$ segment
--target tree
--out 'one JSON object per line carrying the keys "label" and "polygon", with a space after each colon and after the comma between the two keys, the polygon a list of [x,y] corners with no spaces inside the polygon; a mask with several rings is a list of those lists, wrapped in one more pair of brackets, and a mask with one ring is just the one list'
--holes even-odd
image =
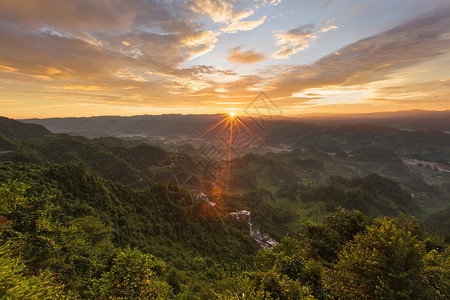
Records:
{"label": "tree", "polygon": [[29,273],[44,270],[58,275],[57,279],[64,283],[68,289],[81,292],[95,273],[101,273],[102,264],[97,261],[101,254],[91,252],[85,233],[79,226],[65,226],[53,218],[52,214],[57,208],[52,204],[53,197],[44,193],[38,197],[29,195],[30,186],[24,183],[16,181],[11,181],[0,186],[0,195],[3,200],[0,215],[3,215],[3,223],[0,227],[0,241],[8,242],[11,251],[14,256],[20,256],[27,268]]}
{"label": "tree", "polygon": [[338,251],[348,242],[352,240],[355,235],[365,230],[367,222],[366,217],[360,212],[355,210],[351,211],[342,209],[325,217],[323,222],[321,224],[307,223],[304,230],[300,238],[305,242],[307,255],[316,259],[321,259],[332,262],[336,260]]}
{"label": "tree", "polygon": [[264,291],[268,293],[275,299],[311,299],[322,296],[321,269],[321,264],[314,260],[306,261],[300,242],[290,237],[286,237],[281,240],[280,244],[272,250],[259,251],[256,260],[256,267],[259,271],[254,274],[255,282],[255,290]]}
{"label": "tree", "polygon": [[68,298],[63,292],[63,286],[54,283],[52,278],[49,273],[44,273],[34,276],[25,276],[26,268],[24,264],[17,259],[11,257],[10,253],[11,251],[6,244],[0,246],[0,299],[59,299]]}
{"label": "tree", "polygon": [[118,254],[110,271],[103,274],[101,279],[94,284],[93,291],[93,296],[103,299],[167,299],[171,293],[171,289],[170,285],[158,277],[156,273],[161,272],[161,264],[151,255],[141,253],[139,250],[127,248]]}
{"label": "tree", "polygon": [[326,285],[331,294],[340,299],[432,299],[438,294],[428,280],[424,258],[426,254],[425,243],[409,230],[412,226],[405,224],[399,224],[395,220],[387,218],[375,219],[374,225],[368,227],[366,232],[357,235],[352,243],[347,244],[338,255],[339,261],[325,278]]}

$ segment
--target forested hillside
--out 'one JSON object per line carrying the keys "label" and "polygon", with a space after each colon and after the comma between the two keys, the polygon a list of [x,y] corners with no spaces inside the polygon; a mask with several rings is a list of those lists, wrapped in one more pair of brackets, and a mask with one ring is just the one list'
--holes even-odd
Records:
{"label": "forested hillside", "polygon": [[[193,148],[190,155],[171,152],[155,146],[111,137],[92,139],[50,133],[44,127],[1,118],[0,128],[0,296],[11,299],[356,299],[446,299],[450,293],[450,270],[448,214],[450,191],[445,173],[419,166],[406,166],[391,149],[355,148],[356,137],[349,138],[347,145],[354,152],[336,151],[332,155],[311,144],[285,152],[245,155],[230,162],[230,188],[219,193],[207,192],[208,202],[201,198],[188,205],[179,205],[189,191],[178,186],[175,200],[171,195],[174,175],[189,171],[195,179],[205,176],[201,159]],[[229,212],[251,210],[252,224],[280,242],[276,247],[263,249],[249,233],[249,219],[232,217]],[[444,154],[449,144],[439,140],[440,133],[436,133],[436,144],[427,153],[436,153],[436,145],[442,143]],[[356,136],[353,128],[348,132],[341,128],[338,135]]]}

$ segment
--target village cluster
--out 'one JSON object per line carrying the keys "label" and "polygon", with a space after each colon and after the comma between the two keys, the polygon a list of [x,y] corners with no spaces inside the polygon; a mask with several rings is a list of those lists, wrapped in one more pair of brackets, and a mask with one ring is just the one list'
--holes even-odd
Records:
{"label": "village cluster", "polygon": [[249,226],[250,234],[261,247],[261,248],[266,249],[271,249],[279,244],[279,243],[272,238],[271,238],[269,234],[267,233],[261,233],[260,229],[258,228],[253,229],[253,222],[251,219],[251,215],[250,211],[244,210],[234,212],[230,212],[230,215],[234,217],[238,220],[242,219],[241,218],[247,222]]}

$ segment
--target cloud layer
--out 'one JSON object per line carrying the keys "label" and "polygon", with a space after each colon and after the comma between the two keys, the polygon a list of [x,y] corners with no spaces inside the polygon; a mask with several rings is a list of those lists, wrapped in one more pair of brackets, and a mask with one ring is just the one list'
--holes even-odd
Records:
{"label": "cloud layer", "polygon": [[403,70],[417,67],[450,55],[450,5],[441,6],[417,17],[411,17],[388,30],[329,50],[328,54],[310,64],[296,65],[291,61],[320,43],[314,41],[340,33],[342,21],[338,22],[329,16],[297,27],[289,18],[281,18],[278,10],[291,4],[279,1],[203,0],[171,1],[145,0],[66,0],[0,0],[0,88],[2,92],[0,105],[28,100],[38,105],[39,101],[80,102],[149,107],[158,106],[172,108],[213,107],[218,110],[232,103],[242,103],[243,108],[261,89],[285,105],[295,107],[314,105],[325,99],[355,98],[351,92],[369,103],[418,103],[428,99],[442,105],[449,102],[448,72],[434,78],[409,79],[407,75],[395,75]]}
{"label": "cloud layer", "polygon": [[288,96],[305,89],[336,85],[348,86],[361,85],[388,79],[390,74],[400,69],[413,66],[422,62],[439,57],[450,52],[450,6],[446,6],[427,14],[414,19],[404,24],[374,36],[358,41],[340,49],[332,54],[325,56],[311,65],[301,66],[293,66],[285,68],[283,74],[274,78],[274,93],[281,96]]}

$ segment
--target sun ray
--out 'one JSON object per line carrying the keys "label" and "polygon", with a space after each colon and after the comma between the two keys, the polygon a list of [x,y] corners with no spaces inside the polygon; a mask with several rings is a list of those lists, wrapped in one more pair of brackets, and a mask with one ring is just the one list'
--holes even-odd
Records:
{"label": "sun ray", "polygon": [[249,132],[266,146],[273,151],[271,147],[260,137],[243,121],[233,112],[232,112],[206,131],[189,143],[177,151],[181,152],[194,143],[213,130],[222,125],[218,137],[225,133],[228,133],[227,140],[228,148],[229,149],[225,148],[228,153],[226,170],[227,176],[227,183],[228,189],[230,188],[231,168],[231,164],[233,149],[233,142],[236,142],[232,139],[238,137],[246,131],[241,128],[241,125],[249,131]]}
{"label": "sun ray", "polygon": [[230,188],[230,184],[229,186],[230,181],[231,163],[231,154],[232,146],[233,128],[233,124],[234,120],[232,119],[231,118],[230,126],[229,143],[228,163],[227,181],[228,190]]}
{"label": "sun ray", "polygon": [[237,130],[237,132],[240,136],[241,132],[241,129],[238,124],[239,123],[235,122],[235,126]]}
{"label": "sun ray", "polygon": [[179,150],[176,152],[181,152],[185,150],[188,147],[197,141],[205,135],[214,129],[222,123],[228,119],[229,118],[224,118],[224,119],[216,124],[201,135],[198,137],[193,141],[189,143]]}
{"label": "sun ray", "polygon": [[239,119],[236,120],[241,123],[244,126],[259,140],[265,145],[272,151],[273,151],[273,148],[270,146],[261,138],[255,133],[254,132],[253,130],[242,121]]}
{"label": "sun ray", "polygon": [[230,119],[228,116],[226,119],[226,123],[224,123],[219,134],[217,135],[220,136],[225,133],[228,127]]}

